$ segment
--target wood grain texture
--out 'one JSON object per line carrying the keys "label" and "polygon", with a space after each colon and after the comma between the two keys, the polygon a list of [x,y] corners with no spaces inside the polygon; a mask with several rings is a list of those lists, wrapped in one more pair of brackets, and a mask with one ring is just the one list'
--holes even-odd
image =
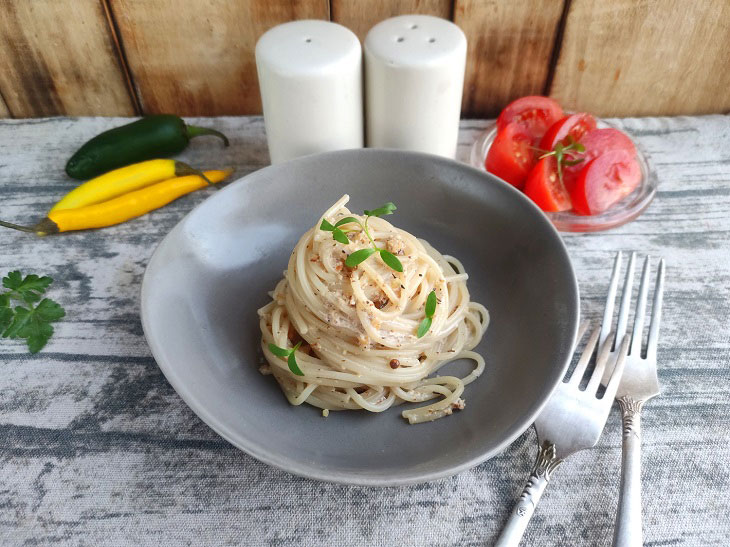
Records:
{"label": "wood grain texture", "polygon": [[133,102],[117,54],[102,4],[99,0],[4,0],[0,5],[0,91],[10,114],[16,117],[29,117],[55,115],[87,115],[97,113],[108,115],[130,115],[135,113]]}
{"label": "wood grain texture", "polygon": [[431,15],[446,19],[451,19],[452,7],[452,0],[331,0],[332,20],[349,28],[363,41],[369,30],[376,24],[381,21],[398,15],[413,14]]}
{"label": "wood grain texture", "polygon": [[[139,318],[140,281],[156,243],[188,212],[215,189],[199,190],[139,219],[102,230],[39,239],[25,233],[0,233],[0,275],[13,268],[55,277],[49,296],[60,301],[68,311],[46,349],[32,357],[20,342],[0,339],[0,540],[1,545],[99,546],[228,545],[295,547],[343,546],[474,547],[492,544],[533,464],[536,447],[535,432],[528,430],[500,456],[454,477],[416,486],[385,489],[334,485],[295,477],[257,461],[227,444],[194,415],[161,374],[145,342]],[[632,135],[653,160],[659,182],[657,198],[638,220],[604,233],[563,235],[580,284],[583,317],[599,320],[615,251],[635,250],[667,259],[664,312],[659,347],[659,377],[663,393],[643,409],[643,503],[646,546],[725,547],[730,533],[730,499],[726,493],[730,446],[727,418],[730,413],[730,248],[730,116],[612,120]],[[569,458],[556,473],[523,542],[531,547],[610,546],[619,481],[621,425],[615,407],[597,447]],[[86,139],[126,119],[56,119],[0,121],[0,190],[3,196],[3,220],[23,222],[40,215],[72,184],[61,171],[68,155]],[[226,150],[212,139],[194,140],[179,158],[198,166],[234,165],[239,176],[268,164],[262,119],[242,117],[189,120],[224,131],[233,141]],[[458,157],[464,159],[486,121],[462,121]]]}
{"label": "wood grain texture", "polygon": [[294,19],[329,19],[329,0],[304,0],[293,2],[286,0],[240,0],[208,2],[186,2],[182,4],[176,0],[109,0],[111,9],[118,26],[121,40],[142,109],[146,113],[173,112],[182,115],[260,114],[261,108],[254,54],[256,40],[268,29],[278,24]]}
{"label": "wood grain texture", "polygon": [[1,95],[0,98],[0,118],[8,118],[10,117],[10,113]]}
{"label": "wood grain texture", "polygon": [[468,44],[467,65],[462,109],[466,115],[476,117],[495,117],[504,106],[513,99],[526,95],[543,93],[548,77],[551,58],[563,9],[563,0],[456,0],[454,12],[454,22],[462,28],[467,36]]}
{"label": "wood grain texture", "polygon": [[725,0],[707,0],[700,2],[690,0],[573,0],[570,5],[560,52],[550,93],[568,109],[591,111],[599,115],[651,115],[696,114],[729,111],[730,105],[730,3]]}

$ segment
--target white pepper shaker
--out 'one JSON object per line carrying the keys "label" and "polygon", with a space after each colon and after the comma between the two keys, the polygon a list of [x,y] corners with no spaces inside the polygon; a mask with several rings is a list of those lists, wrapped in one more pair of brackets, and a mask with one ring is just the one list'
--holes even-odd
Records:
{"label": "white pepper shaker", "polygon": [[382,21],[370,30],[365,40],[366,124],[367,146],[372,147],[396,148],[425,152],[453,158],[456,152],[467,49],[466,37],[459,27],[447,20],[425,15],[404,15]]}
{"label": "white pepper shaker", "polygon": [[362,83],[362,50],[356,35],[346,28],[335,23],[317,20],[300,20],[279,25],[267,31],[257,42],[255,54],[268,144],[272,164],[305,155],[333,150],[364,147]]}

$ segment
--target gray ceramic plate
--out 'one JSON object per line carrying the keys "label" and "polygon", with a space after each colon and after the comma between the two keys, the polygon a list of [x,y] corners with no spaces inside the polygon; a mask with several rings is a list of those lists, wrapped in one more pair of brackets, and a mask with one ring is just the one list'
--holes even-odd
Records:
{"label": "gray ceramic plate", "polygon": [[[465,470],[499,453],[528,428],[568,366],[578,320],[578,286],[564,245],[548,219],[520,192],[471,167],[437,157],[407,152],[365,149],[316,155],[262,169],[226,187],[196,208],[165,237],[149,262],[142,288],[142,320],[147,340],[162,371],[187,404],[220,435],[257,459],[299,475],[336,482],[372,485],[397,485],[432,480]],[[399,208],[390,221],[462,260],[470,276],[468,285],[473,299],[486,305],[493,320],[478,350],[486,357],[486,372],[465,390],[466,410],[432,423],[409,426],[396,408],[377,415],[365,412],[332,412],[326,420],[314,407],[290,407],[272,377],[259,374],[259,331],[256,310],[268,301],[268,293],[280,277],[298,237],[318,220],[320,214],[344,193],[351,194],[350,209],[358,211],[392,200]]]}

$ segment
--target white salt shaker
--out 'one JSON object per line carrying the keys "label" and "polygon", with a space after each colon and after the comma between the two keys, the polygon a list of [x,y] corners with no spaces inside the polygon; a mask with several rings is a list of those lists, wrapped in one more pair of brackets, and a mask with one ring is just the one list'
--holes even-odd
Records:
{"label": "white salt shaker", "polygon": [[271,163],[277,163],[308,154],[348,148],[361,148],[364,142],[362,91],[362,52],[359,40],[353,32],[338,24],[320,20],[300,20],[279,25],[266,32],[257,42],[255,54]]}
{"label": "white salt shaker", "polygon": [[447,20],[425,15],[404,15],[382,21],[370,30],[365,40],[366,122],[367,146],[373,147],[397,148],[431,153],[453,158],[456,152],[467,49],[466,37],[459,27]]}

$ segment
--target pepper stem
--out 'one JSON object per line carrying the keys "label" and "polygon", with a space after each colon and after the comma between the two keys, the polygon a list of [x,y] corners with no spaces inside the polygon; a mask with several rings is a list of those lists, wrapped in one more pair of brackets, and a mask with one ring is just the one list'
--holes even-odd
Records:
{"label": "pepper stem", "polygon": [[213,184],[207,177],[203,172],[189,165],[179,161],[175,161],[175,175],[178,176],[197,175],[203,178],[209,185]]}
{"label": "pepper stem", "polygon": [[31,233],[37,233],[34,227],[23,226],[12,223],[7,222],[0,220],[0,226],[20,231]]}
{"label": "pepper stem", "polygon": [[223,133],[213,129],[189,125],[185,125],[186,133],[189,139],[194,138],[198,136],[211,135],[216,136],[222,139],[226,147],[230,146],[229,145],[229,140]]}

